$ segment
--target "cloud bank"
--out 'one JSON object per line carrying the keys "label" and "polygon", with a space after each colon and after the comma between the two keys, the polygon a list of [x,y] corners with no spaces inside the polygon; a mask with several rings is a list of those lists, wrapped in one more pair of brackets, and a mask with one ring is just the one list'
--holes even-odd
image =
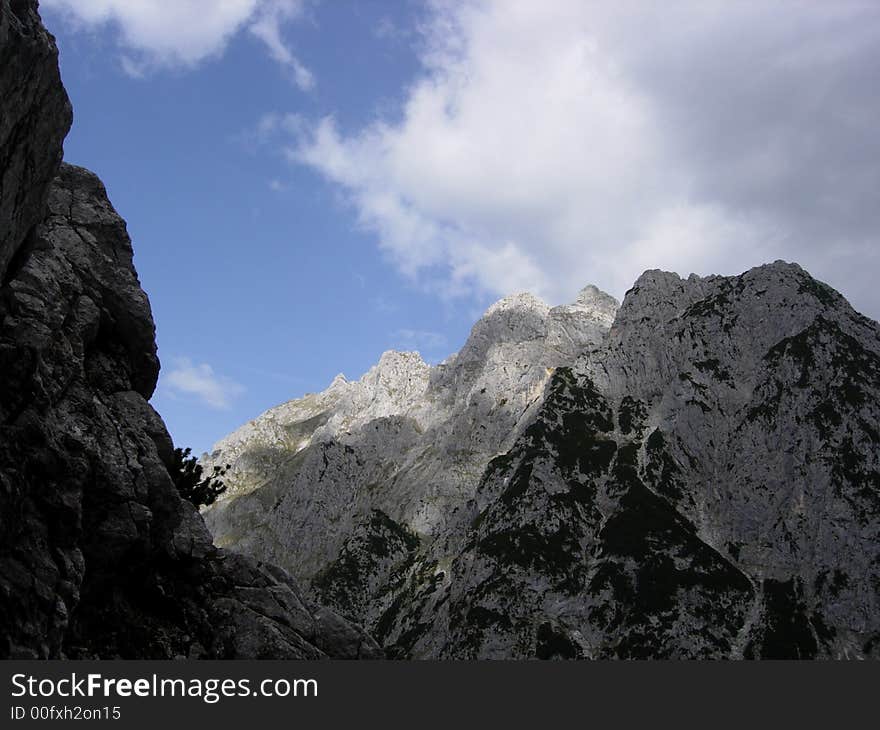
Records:
{"label": "cloud bank", "polygon": [[215,410],[230,410],[235,399],[244,393],[244,387],[227,377],[217,374],[211,366],[205,363],[197,364],[188,358],[175,358],[171,369],[162,373],[161,387],[163,392],[171,398],[187,397],[196,399],[199,403]]}
{"label": "cloud bank", "polygon": [[591,3],[580,0],[486,0],[481,2],[433,3],[419,49],[424,72],[408,90],[398,115],[352,130],[341,130],[332,117],[287,125],[286,155],[318,172],[346,193],[359,225],[374,233],[383,251],[404,274],[446,295],[507,293],[526,288],[554,302],[569,300],[588,281],[620,296],[645,268],[663,268],[686,274],[733,273],[778,257],[797,261],[844,292],[869,313],[880,314],[880,296],[875,291],[880,223],[880,138],[875,129],[880,103],[875,84],[880,75],[880,7],[875,3],[755,2]]}
{"label": "cloud bank", "polygon": [[291,74],[293,81],[303,90],[310,90],[315,84],[314,76],[297,58],[283,36],[283,26],[302,17],[305,0],[42,0],[41,6],[61,12],[70,20],[89,30],[109,26],[117,31],[117,40],[123,52],[122,68],[131,75],[138,76],[157,68],[192,67],[223,52],[233,36],[246,29],[263,44],[270,56]]}

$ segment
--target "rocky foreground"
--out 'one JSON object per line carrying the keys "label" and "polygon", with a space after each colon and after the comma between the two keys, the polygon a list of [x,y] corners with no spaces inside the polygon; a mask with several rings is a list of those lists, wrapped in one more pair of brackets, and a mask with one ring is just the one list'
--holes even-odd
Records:
{"label": "rocky foreground", "polygon": [[379,657],[382,652],[364,632],[332,611],[312,604],[284,570],[215,547],[196,508],[179,497],[169,474],[174,447],[162,421],[148,403],[160,372],[150,306],[132,265],[132,247],[123,221],[114,211],[99,180],[89,171],[61,163],[63,140],[71,123],[71,109],[59,76],[55,41],[41,24],[35,0],[0,0],[0,655],[0,658],[264,658]]}

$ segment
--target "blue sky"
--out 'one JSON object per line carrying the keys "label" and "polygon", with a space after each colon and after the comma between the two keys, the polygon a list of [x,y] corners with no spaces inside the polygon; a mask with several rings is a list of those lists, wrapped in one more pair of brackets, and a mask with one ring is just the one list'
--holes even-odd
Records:
{"label": "blue sky", "polygon": [[529,289],[553,303],[571,300],[585,283],[595,283],[620,298],[644,268],[728,275],[776,258],[795,260],[848,296],[866,315],[880,316],[876,279],[880,220],[880,144],[875,128],[880,108],[880,6],[873,2],[591,3],[580,0],[398,0],[42,0],[41,13],[60,44],[62,72],[76,114],[65,157],[100,174],[134,241],[137,268],[154,308],[163,373],[154,401],[178,444],[201,450],[271,405],[326,387],[338,371],[357,378],[387,349],[417,349],[431,362],[458,350],[479,312],[502,295]]}
{"label": "blue sky", "polygon": [[[136,267],[153,306],[163,370],[162,382],[153,400],[177,442],[199,451],[270,406],[326,387],[339,371],[358,378],[387,349],[419,349],[426,359],[439,360],[460,346],[473,320],[474,301],[441,301],[406,279],[378,252],[370,234],[359,231],[337,190],[308,168],[291,164],[257,136],[261,119],[273,112],[318,116],[332,112],[343,128],[365,123],[382,104],[392,105],[418,70],[418,60],[409,41],[391,38],[388,12],[393,9],[395,22],[416,23],[419,11],[409,3],[363,3],[355,14],[332,2],[314,8],[314,18],[291,26],[288,35],[321,83],[307,93],[298,88],[251,36],[235,36],[220,57],[190,68],[157,69],[135,79],[121,69],[112,27],[84,30],[50,10],[42,11],[61,48],[63,78],[75,108],[75,123],[65,145],[66,159],[100,173],[134,240]],[[314,26],[334,28],[331,43]]]}

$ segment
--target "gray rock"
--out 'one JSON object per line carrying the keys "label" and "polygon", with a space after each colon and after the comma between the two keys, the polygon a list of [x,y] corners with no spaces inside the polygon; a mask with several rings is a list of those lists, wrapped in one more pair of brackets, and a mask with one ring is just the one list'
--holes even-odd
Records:
{"label": "gray rock", "polygon": [[37,10],[37,3],[30,0],[3,0],[0,5],[0,99],[3,103],[0,118],[0,264],[0,282],[4,279],[16,253],[24,242],[26,234],[42,218],[48,187],[62,159],[62,143],[72,122],[71,108],[59,76],[55,40],[42,25]]}
{"label": "gray rock", "polygon": [[[260,420],[218,445],[217,459],[234,443],[237,483],[249,484],[246,495],[234,493],[207,523],[232,544],[290,567],[320,599],[369,628],[393,656],[416,658],[860,658],[880,656],[880,329],[796,265],[778,262],[732,277],[687,278],[653,270],[640,277],[620,308],[589,287],[573,306],[551,310],[528,294],[502,300],[477,325],[461,353],[429,372],[423,393],[395,404],[374,393],[371,407],[387,415],[381,423],[367,414],[348,431],[301,430],[287,457],[264,463],[260,481],[250,481],[248,450],[259,443]],[[521,415],[511,419],[503,409],[479,406],[481,393],[514,398]],[[452,496],[428,524],[416,507],[445,492]],[[315,397],[330,424],[344,406],[327,393]],[[416,423],[410,431],[387,429],[389,413]],[[447,471],[463,467],[468,477],[446,492]],[[303,405],[296,401],[270,413],[281,423]],[[318,439],[320,459],[308,453]],[[295,543],[283,531],[298,530]],[[566,337],[553,333],[561,321]]]}
{"label": "gray rock", "polygon": [[337,560],[346,542],[379,514],[428,541],[459,533],[464,527],[461,509],[473,496],[487,461],[511,447],[517,434],[528,421],[555,366],[572,363],[582,351],[599,345],[607,334],[618,303],[592,288],[573,305],[551,308],[528,293],[507,297],[491,307],[475,325],[462,351],[435,367],[428,367],[417,353],[386,352],[377,365],[356,382],[338,376],[326,391],[273,408],[217,444],[212,454],[203,458],[204,467],[232,465],[225,479],[229,491],[203,513],[217,543],[280,565],[308,582]]}
{"label": "gray rock", "polygon": [[159,371],[151,309],[133,268],[131,242],[99,179],[85,169],[58,163],[69,119],[53,42],[39,23],[35,2],[0,0],[0,160],[4,161],[0,211],[0,373],[0,658],[300,658],[380,656],[380,648],[360,629],[307,602],[288,574],[278,568],[216,548],[196,508],[179,497],[169,472],[174,447],[162,421],[149,404]]}

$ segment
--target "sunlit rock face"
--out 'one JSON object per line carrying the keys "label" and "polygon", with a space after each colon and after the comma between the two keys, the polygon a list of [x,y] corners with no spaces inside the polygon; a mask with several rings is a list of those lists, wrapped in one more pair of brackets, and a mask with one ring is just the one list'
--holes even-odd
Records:
{"label": "sunlit rock face", "polygon": [[338,555],[343,544],[376,509],[427,539],[461,529],[459,509],[473,495],[487,461],[508,448],[540,398],[554,366],[572,362],[578,353],[599,345],[606,336],[617,307],[613,299],[590,288],[573,306],[551,308],[528,293],[509,297],[492,306],[475,326],[462,351],[432,368],[416,353],[388,352],[357,382],[338,376],[327,390],[274,408],[217,444],[205,464],[233,466],[225,478],[229,492],[204,514],[218,544],[235,546],[253,555],[268,556],[301,577],[310,579]]}
{"label": "sunlit rock face", "polygon": [[61,163],[62,141],[70,124],[70,109],[59,77],[54,39],[42,28],[34,0],[0,0],[0,399],[0,658],[351,658],[383,656],[374,640],[331,610],[313,604],[282,569],[216,548],[195,506],[180,498],[169,473],[174,447],[161,419],[149,404],[159,370],[151,308],[132,264],[133,249],[125,227],[97,177],[85,169]]}
{"label": "sunlit rock face", "polygon": [[461,352],[431,369],[414,354],[389,354],[360,382],[337,381],[326,391],[272,410],[218,444],[206,463],[232,463],[230,494],[205,516],[218,542],[282,564],[337,610],[363,623],[392,655],[412,658],[879,657],[880,645],[880,327],[797,266],[778,262],[732,277],[681,277],[658,271],[645,272],[620,306],[591,286],[570,306],[550,308],[530,295],[514,295],[494,305],[476,325]]}

